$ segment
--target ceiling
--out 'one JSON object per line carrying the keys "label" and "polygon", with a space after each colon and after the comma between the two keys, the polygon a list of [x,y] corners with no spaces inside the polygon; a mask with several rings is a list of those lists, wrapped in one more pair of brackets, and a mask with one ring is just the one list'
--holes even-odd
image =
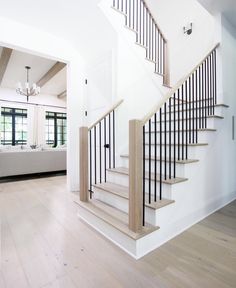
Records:
{"label": "ceiling", "polygon": [[115,35],[113,28],[97,5],[102,0],[42,0],[38,1],[26,0],[0,0],[0,17],[8,18],[36,28],[64,39],[68,41],[77,48],[80,54],[88,61],[100,54],[101,55],[112,49]]}
{"label": "ceiling", "polygon": [[219,12],[223,13],[223,14],[228,21],[236,28],[236,0],[198,0],[210,13],[214,14]]}
{"label": "ceiling", "polygon": [[[56,63],[56,61],[21,52],[16,50],[13,50],[8,63],[1,83],[1,87],[4,88],[16,89],[17,83],[20,81],[22,84],[26,82],[26,73],[25,66],[31,66],[30,75],[30,83],[37,83]],[[56,96],[66,90],[66,67],[65,67],[57,73],[47,82],[41,88],[41,94],[55,95]],[[0,60],[2,55],[3,47],[0,47]]]}

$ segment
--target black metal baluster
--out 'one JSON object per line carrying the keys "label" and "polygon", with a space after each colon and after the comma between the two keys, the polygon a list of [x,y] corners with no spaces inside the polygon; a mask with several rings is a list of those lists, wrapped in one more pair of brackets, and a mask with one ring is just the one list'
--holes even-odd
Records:
{"label": "black metal baluster", "polygon": [[139,12],[140,16],[139,23],[139,42],[141,45],[142,41],[142,13],[141,4],[141,0],[139,0]]}
{"label": "black metal baluster", "polygon": [[[174,168],[173,177],[176,178],[176,95],[174,92],[174,128],[173,126],[174,130],[174,150],[173,152],[174,156],[173,154],[174,160],[173,158],[174,165],[173,163]],[[171,159],[170,160],[171,162]]]}
{"label": "black metal baluster", "polygon": [[159,175],[160,179],[160,192],[159,199],[162,200],[162,108],[160,108],[160,177]]}
{"label": "black metal baluster", "polygon": [[187,122],[188,114],[187,106],[188,101],[187,88],[187,81],[185,81],[185,92],[186,108],[185,112],[186,122],[186,139],[185,152],[186,156],[185,154],[185,159],[188,159],[188,120]]}
{"label": "black metal baluster", "polygon": [[97,157],[96,148],[97,150],[96,143],[96,125],[94,128],[94,167],[95,173],[95,177],[94,181],[96,185],[97,183]]}
{"label": "black metal baluster", "polygon": [[171,118],[172,120],[171,115],[171,99],[172,99],[170,96],[169,101],[169,179],[171,179],[171,149],[172,151],[171,142]]}
{"label": "black metal baluster", "polygon": [[109,113],[108,117],[109,131],[108,136],[109,136],[108,140],[109,138],[109,167],[111,170],[111,118]]}
{"label": "black metal baluster", "polygon": [[106,163],[107,162],[106,155],[106,116],[104,119],[104,180],[106,183],[106,166],[107,168]]}
{"label": "black metal baluster", "polygon": [[156,203],[157,199],[157,186],[156,188],[157,180],[157,116],[155,112],[154,119],[154,160],[155,158],[154,167],[154,200]]}
{"label": "black metal baluster", "polygon": [[191,140],[191,128],[192,114],[191,116],[192,112],[192,106],[191,91],[191,75],[188,79],[188,85],[189,83],[188,87],[189,101],[189,117],[188,115],[189,119],[189,143],[193,142]]}
{"label": "black metal baluster", "polygon": [[195,103],[196,105],[195,101],[195,97],[193,96],[195,96],[194,91],[195,93],[194,89],[195,85],[193,84],[195,84],[194,79],[194,71],[192,74],[192,143],[195,143]]}
{"label": "black metal baluster", "polygon": [[212,111],[212,115],[216,114],[215,113],[214,100],[214,77],[213,73],[214,75],[213,66],[213,55],[211,52],[211,99]]}
{"label": "black metal baluster", "polygon": [[208,57],[208,62],[209,68],[208,72],[209,76],[208,75],[209,79],[209,99],[210,111],[210,115],[212,115],[213,106],[212,105],[212,81],[211,81],[212,79],[211,74],[212,76],[211,65],[211,53]]}
{"label": "black metal baluster", "polygon": [[217,65],[216,50],[213,51],[214,59],[214,80],[215,78],[214,85],[215,95],[214,104],[217,104],[217,77],[216,79],[217,75],[216,73]]}
{"label": "black metal baluster", "polygon": [[143,7],[143,30],[142,28],[143,34],[143,46],[145,46],[145,9],[144,4],[142,1]]}
{"label": "black metal baluster", "polygon": [[143,127],[143,226],[145,226],[145,197],[146,193],[145,188],[145,175],[146,177],[145,168],[145,157],[146,159],[145,155],[146,151],[145,134],[145,124]]}
{"label": "black metal baluster", "polygon": [[199,83],[199,127],[201,130],[202,124],[202,92],[201,94],[202,90],[201,87],[202,83],[201,72],[201,67],[200,65],[198,69]]}
{"label": "black metal baluster", "polygon": [[149,183],[149,191],[148,189],[149,195],[149,204],[151,204],[151,118],[149,121],[149,131],[148,129],[149,133],[149,158],[148,156],[149,164],[149,175],[148,179]]}
{"label": "black metal baluster", "polygon": [[180,108],[180,89],[179,87],[177,94],[178,92],[178,160],[180,160],[180,110],[179,112]]}
{"label": "black metal baluster", "polygon": [[99,156],[100,172],[100,184],[102,181],[102,148],[101,133],[101,122],[99,122]]}
{"label": "black metal baluster", "polygon": [[92,132],[90,129],[89,134],[89,146],[90,162],[89,169],[90,173],[89,171],[90,177],[90,199],[92,199],[92,135],[91,137]]}
{"label": "black metal baluster", "polygon": [[204,110],[205,102],[205,95],[204,80],[204,62],[202,65],[202,128],[205,128],[205,120],[204,122],[205,116],[204,116],[205,114],[205,108]]}
{"label": "black metal baluster", "polygon": [[167,177],[167,167],[166,162],[167,154],[166,156],[167,152],[167,134],[166,127],[167,129],[166,124],[167,124],[166,117],[166,102],[164,105],[164,137],[165,141],[163,142],[165,142],[164,151],[164,176],[166,181]]}
{"label": "black metal baluster", "polygon": [[115,112],[113,109],[113,168],[115,168]]}
{"label": "black metal baluster", "polygon": [[205,114],[204,123],[206,129],[207,127],[207,72],[206,74],[207,70],[206,59],[204,62],[204,71],[205,75],[204,73],[205,79],[204,78],[205,92],[205,102],[204,106],[205,104],[205,108],[204,111],[205,109],[204,116]]}
{"label": "black metal baluster", "polygon": [[198,142],[198,117],[199,113],[198,104],[199,104],[198,99],[199,101],[198,92],[198,72],[196,69],[195,74],[196,74],[195,77],[195,83],[196,87],[195,89],[196,95],[195,93],[196,98],[195,96],[196,102],[196,124],[195,129],[196,127],[195,134],[195,140],[197,144]]}
{"label": "black metal baluster", "polygon": [[[181,87],[182,105],[182,124],[181,122],[182,126],[182,160],[184,160],[184,85],[183,83]],[[185,107],[187,107],[187,103],[186,101]]]}
{"label": "black metal baluster", "polygon": [[206,81],[207,87],[207,116],[211,115],[210,114],[210,106],[209,91],[209,56],[206,60],[207,77],[207,83]]}

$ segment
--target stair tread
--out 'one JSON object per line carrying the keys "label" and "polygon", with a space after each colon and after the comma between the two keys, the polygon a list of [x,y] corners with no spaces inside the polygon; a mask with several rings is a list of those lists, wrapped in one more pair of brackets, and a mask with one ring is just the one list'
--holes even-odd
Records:
{"label": "stair tread", "polygon": [[[179,177],[168,179],[168,177],[165,181],[164,176],[162,176],[162,181],[163,183],[171,185],[183,182],[188,180],[187,178],[183,178]],[[125,167],[119,167],[115,168],[107,169],[108,171],[117,173],[127,175],[129,175],[129,169]],[[154,173],[151,173],[151,180],[153,181],[155,180],[155,176]],[[160,174],[157,174],[157,175],[156,179],[158,183],[160,180]],[[147,171],[145,177],[147,180],[148,178],[149,173]]]}
{"label": "stair tread", "polygon": [[157,226],[153,226],[149,224],[145,225],[140,232],[136,233],[130,230],[128,226],[128,214],[121,211],[115,208],[100,201],[96,200],[91,200],[87,202],[82,202],[78,200],[76,201],[75,201],[78,205],[84,209],[85,209],[94,215],[115,228],[129,237],[135,240],[137,240],[159,229],[159,227]]}
{"label": "stair tread", "polygon": [[[129,188],[125,186],[109,182],[103,182],[105,183],[100,183],[93,186],[99,189],[113,194],[126,199],[129,199]],[[154,197],[152,195],[152,203],[148,203],[148,195],[146,192],[145,202],[145,206],[149,207],[153,209],[159,209],[167,205],[171,204],[175,202],[174,200],[164,199],[153,202],[154,201]]]}
{"label": "stair tread", "polygon": [[[190,159],[180,160],[176,159],[176,163],[181,164],[188,164],[198,162],[200,161],[197,159]],[[129,158],[129,155],[127,154],[123,154],[121,155],[120,156],[120,157],[125,158]],[[153,155],[151,158],[151,160],[153,160],[154,162],[155,159]],[[160,157],[155,158],[157,159],[158,162],[160,159]],[[168,162],[170,162],[168,157],[166,160]],[[174,159],[171,159],[171,162],[174,162]],[[148,157],[147,156],[146,160],[150,159]]]}

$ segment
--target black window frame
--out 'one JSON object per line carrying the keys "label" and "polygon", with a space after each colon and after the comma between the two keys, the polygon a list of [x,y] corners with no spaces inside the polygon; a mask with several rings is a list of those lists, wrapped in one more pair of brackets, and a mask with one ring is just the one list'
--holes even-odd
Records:
{"label": "black window frame", "polygon": [[[61,145],[66,144],[67,140],[67,136],[66,138],[67,132],[67,125],[63,125],[66,123],[67,119],[67,115],[66,113],[58,112],[46,111],[46,117],[45,115],[46,123],[46,130],[49,126],[47,120],[52,119],[53,119],[54,133],[53,132],[54,138],[54,140],[49,140],[49,135],[53,133],[49,133],[49,128],[45,133],[48,137],[46,137],[46,144],[52,146],[52,147],[56,147],[59,145]],[[59,129],[58,128],[58,120],[62,120],[62,125],[60,125],[62,128],[62,133],[58,133]],[[58,134],[61,134],[62,136],[61,140],[58,139]]]}
{"label": "black window frame", "polygon": [[[0,132],[4,135],[4,137],[6,132],[5,127],[7,123],[5,120],[5,117],[11,117],[11,123],[12,127],[11,131],[10,131],[12,135],[11,140],[6,140],[5,137],[2,139],[1,140],[1,145],[5,145],[3,146],[9,145],[13,146],[22,145],[27,145],[27,139],[25,141],[23,138],[23,133],[27,132],[27,137],[28,139],[28,131],[26,130],[27,131],[22,130],[22,136],[20,140],[16,140],[16,133],[18,133],[16,130],[16,118],[19,117],[27,119],[27,109],[18,108],[6,107],[1,107],[1,126],[3,127],[3,130]],[[3,118],[4,120],[3,122],[2,120]],[[27,128],[27,123],[26,126]]]}

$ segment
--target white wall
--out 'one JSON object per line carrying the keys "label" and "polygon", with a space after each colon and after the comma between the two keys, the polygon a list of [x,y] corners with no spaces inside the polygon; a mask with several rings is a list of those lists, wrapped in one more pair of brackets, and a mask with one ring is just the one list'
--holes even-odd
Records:
{"label": "white wall", "polygon": [[67,164],[68,182],[68,186],[70,190],[78,190],[79,186],[79,175],[78,170],[79,158],[78,151],[79,147],[78,134],[79,128],[83,123],[83,116],[84,108],[83,110],[84,76],[84,63],[79,54],[69,43],[64,40],[42,31],[5,18],[0,18],[0,45],[12,48],[40,56],[53,59],[67,63],[67,102],[68,124]]}
{"label": "white wall", "polygon": [[221,154],[222,156],[222,160],[221,165],[223,165],[222,170],[222,176],[227,184],[226,185],[226,189],[232,189],[236,190],[236,140],[232,141],[232,118],[233,114],[236,118],[236,83],[235,79],[236,71],[236,28],[230,25],[230,23],[222,16],[222,45],[221,49],[222,59],[222,73],[223,95],[223,99],[224,103],[230,106],[225,116],[224,130],[224,134],[221,139],[223,149]]}
{"label": "white wall", "polygon": [[102,55],[98,55],[97,59],[92,62],[92,64],[88,65],[87,70],[87,74],[88,84],[86,85],[85,98],[88,115],[87,120],[88,126],[94,122],[104,113],[110,108],[114,99],[113,89],[114,81],[113,83],[114,65],[115,65],[113,51],[111,50]]}
{"label": "white wall", "polygon": [[[173,85],[181,78],[191,71],[194,66],[197,65],[208,52],[216,42],[215,33],[215,22],[213,17],[195,0],[180,0],[176,1],[170,0],[146,0],[147,4],[151,11],[157,23],[167,39],[169,46],[170,68],[170,76],[171,84]],[[192,34],[188,36],[183,33],[183,27],[191,22],[193,23],[193,30]]]}
{"label": "white wall", "polygon": [[[28,104],[25,96],[22,96],[16,93],[16,91],[12,89],[0,88],[0,107],[10,107],[14,108],[27,109],[27,120],[28,126],[27,141],[27,145],[46,145],[45,132],[45,111],[59,112],[66,113],[66,103],[63,99],[59,99],[55,96],[42,94],[35,96],[30,96]],[[57,107],[50,107],[53,106],[59,106]],[[31,105],[35,103],[37,105]]]}

